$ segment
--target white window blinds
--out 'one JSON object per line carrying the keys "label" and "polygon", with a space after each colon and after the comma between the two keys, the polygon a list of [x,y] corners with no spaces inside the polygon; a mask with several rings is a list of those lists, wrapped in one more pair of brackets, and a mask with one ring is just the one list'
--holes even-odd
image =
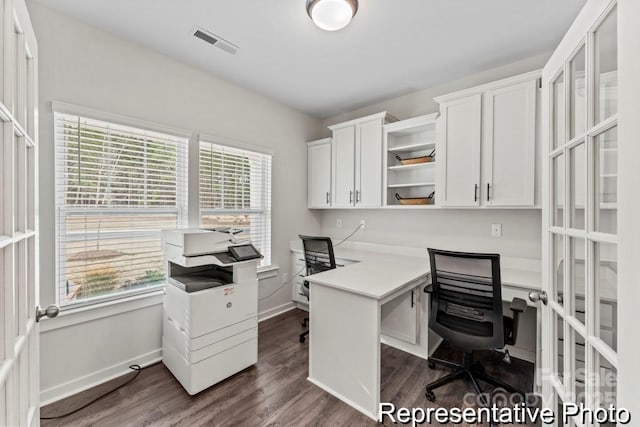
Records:
{"label": "white window blinds", "polygon": [[264,256],[260,266],[267,266],[271,264],[271,156],[253,151],[239,149],[200,140],[199,167],[199,193],[201,226],[205,228],[228,227],[243,230],[239,237],[249,239]]}
{"label": "white window blinds", "polygon": [[165,281],[165,269],[160,241],[160,229],[186,226],[187,186],[187,139],[170,135],[67,114],[55,113],[56,172],[56,229],[57,293],[60,306],[109,296],[146,290]]}

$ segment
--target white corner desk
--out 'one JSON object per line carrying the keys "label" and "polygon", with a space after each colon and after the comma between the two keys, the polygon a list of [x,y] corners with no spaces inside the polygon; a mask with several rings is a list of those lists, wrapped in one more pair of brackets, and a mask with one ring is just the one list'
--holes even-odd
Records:
{"label": "white corner desk", "polygon": [[[348,265],[306,277],[310,284],[309,308],[310,314],[309,365],[309,381],[373,419],[377,421],[380,399],[380,342],[384,343],[426,359],[437,347],[442,340],[428,329],[428,299],[422,288],[431,281],[426,249],[394,247],[371,244],[347,242],[344,246],[335,248],[336,259],[352,261]],[[502,262],[503,300],[509,301],[516,296],[527,299],[530,290],[539,290],[541,286],[540,261],[503,258]],[[297,259],[302,256],[301,242],[291,242],[291,250]]]}

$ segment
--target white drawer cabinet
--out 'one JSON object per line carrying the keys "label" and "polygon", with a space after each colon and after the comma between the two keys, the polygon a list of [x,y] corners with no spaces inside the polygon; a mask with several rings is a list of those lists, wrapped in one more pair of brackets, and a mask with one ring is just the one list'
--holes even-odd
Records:
{"label": "white drawer cabinet", "polygon": [[534,207],[536,203],[536,148],[538,135],[537,126],[537,88],[539,72],[532,72],[434,99],[440,104],[441,115],[438,124],[438,152],[440,166],[439,205],[451,207]]}

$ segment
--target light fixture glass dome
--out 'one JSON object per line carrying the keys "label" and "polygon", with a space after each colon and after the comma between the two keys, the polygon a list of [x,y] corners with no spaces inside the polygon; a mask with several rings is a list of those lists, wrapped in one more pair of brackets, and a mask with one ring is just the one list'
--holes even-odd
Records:
{"label": "light fixture glass dome", "polygon": [[307,10],[309,15],[315,24],[320,28],[327,31],[336,31],[345,27],[349,24],[356,12],[358,5],[357,0],[307,0]]}

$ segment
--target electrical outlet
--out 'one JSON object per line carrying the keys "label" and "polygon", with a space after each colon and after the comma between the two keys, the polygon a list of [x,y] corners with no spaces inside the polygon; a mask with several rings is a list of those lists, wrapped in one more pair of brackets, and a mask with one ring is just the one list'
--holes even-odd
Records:
{"label": "electrical outlet", "polygon": [[337,228],[342,228],[342,220],[339,218],[338,217],[336,224]]}
{"label": "electrical outlet", "polygon": [[360,227],[361,229],[365,229],[366,227],[366,221],[363,219],[361,219],[360,222]]}
{"label": "electrical outlet", "polygon": [[491,233],[492,237],[502,237],[502,224],[492,224],[491,227]]}
{"label": "electrical outlet", "polygon": [[282,279],[282,283],[284,284],[288,283],[289,279],[289,274],[290,273],[286,272],[284,274],[283,272]]}

